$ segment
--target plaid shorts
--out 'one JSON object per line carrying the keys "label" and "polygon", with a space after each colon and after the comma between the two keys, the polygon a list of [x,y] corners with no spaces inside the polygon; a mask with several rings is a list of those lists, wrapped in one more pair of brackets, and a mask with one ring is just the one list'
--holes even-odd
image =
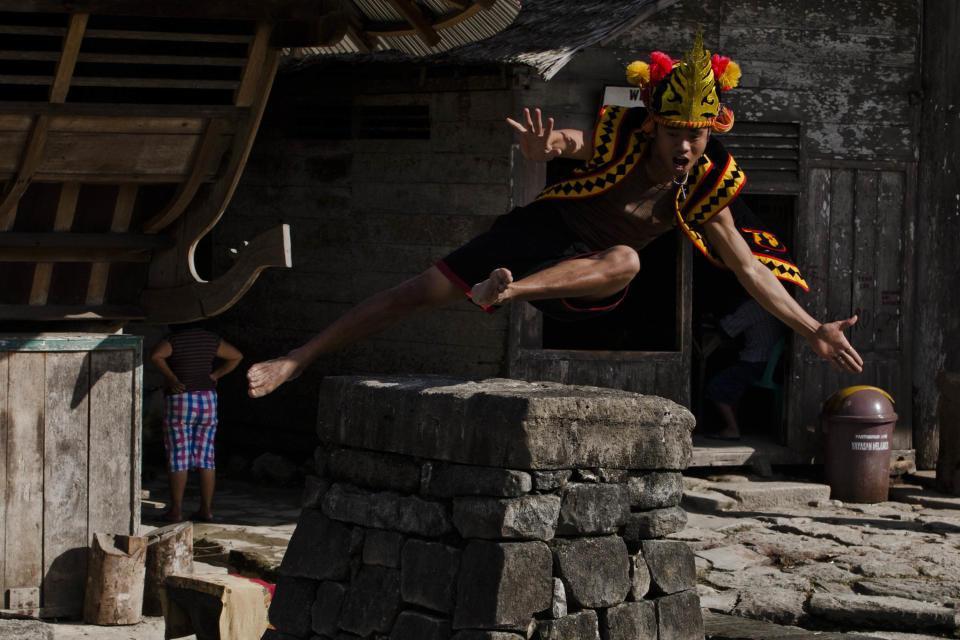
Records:
{"label": "plaid shorts", "polygon": [[214,440],[217,424],[217,391],[196,391],[166,396],[166,414],[164,424],[164,435],[167,454],[169,471],[181,471],[199,468],[215,469],[214,458]]}

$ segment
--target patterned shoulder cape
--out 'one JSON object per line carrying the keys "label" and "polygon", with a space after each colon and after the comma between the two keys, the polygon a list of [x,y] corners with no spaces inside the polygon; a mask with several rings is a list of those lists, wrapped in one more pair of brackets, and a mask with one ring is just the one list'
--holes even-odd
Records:
{"label": "patterned shoulder cape", "polygon": [[[687,189],[678,191],[675,210],[678,222],[685,234],[713,265],[726,269],[719,257],[707,244],[700,229],[701,225],[728,206],[732,211],[737,228],[748,244],[754,256],[779,278],[808,290],[808,286],[782,244],[737,197],[746,182],[746,176],[733,158],[713,135],[704,154],[690,173]],[[640,128],[646,118],[646,109],[615,106],[604,106],[593,132],[593,157],[566,177],[547,186],[537,197],[535,201],[593,197],[610,190],[639,166],[648,143]]]}

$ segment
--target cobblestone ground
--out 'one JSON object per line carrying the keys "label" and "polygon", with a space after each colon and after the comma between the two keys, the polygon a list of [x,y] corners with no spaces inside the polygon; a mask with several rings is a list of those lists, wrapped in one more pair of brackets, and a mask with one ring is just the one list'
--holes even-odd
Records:
{"label": "cobblestone ground", "polygon": [[[685,499],[688,518],[686,529],[669,537],[686,541],[696,553],[700,594],[709,638],[832,638],[844,632],[898,640],[956,636],[960,626],[960,497],[941,495],[924,488],[917,477],[891,489],[891,501],[870,505],[843,504],[829,499],[829,488],[819,484],[728,475],[706,478],[686,477]],[[242,571],[270,578],[281,560],[299,513],[300,488],[266,488],[253,483],[221,482],[215,500],[215,523],[195,523],[194,538],[199,571]],[[28,621],[0,621],[0,638],[51,640],[163,640],[163,619],[150,618],[130,627],[95,627],[77,624]],[[143,510],[147,526],[162,524],[156,518],[163,509],[148,502]],[[163,484],[146,484],[156,499],[166,496]],[[186,511],[196,507],[187,498]]]}
{"label": "cobblestone ground", "polygon": [[[725,476],[704,480],[686,478],[689,517],[686,529],[669,537],[686,541],[695,550],[702,607],[707,611],[817,630],[881,633],[884,637],[902,637],[902,633],[951,636],[957,633],[960,598],[960,498],[940,495],[912,483],[891,488],[891,501],[875,504],[845,504],[829,499],[803,503],[804,492],[817,485],[750,480],[741,476]],[[751,508],[741,502],[755,500],[767,485],[765,507]],[[798,492],[802,500],[790,499],[791,490]]]}

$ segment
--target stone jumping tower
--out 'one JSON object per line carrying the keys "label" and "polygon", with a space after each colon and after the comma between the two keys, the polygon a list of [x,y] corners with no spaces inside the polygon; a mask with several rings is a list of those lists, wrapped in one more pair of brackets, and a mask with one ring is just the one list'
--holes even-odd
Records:
{"label": "stone jumping tower", "polygon": [[318,430],[322,445],[315,456],[321,475],[308,481],[306,503],[285,556],[270,613],[275,630],[268,630],[263,640],[336,640],[389,638],[393,640],[623,640],[632,639],[703,640],[693,554],[685,543],[664,538],[684,527],[681,471],[689,464],[694,419],[686,409],[666,399],[610,389],[499,379],[469,381],[440,378],[378,378],[330,377],[322,383]]}

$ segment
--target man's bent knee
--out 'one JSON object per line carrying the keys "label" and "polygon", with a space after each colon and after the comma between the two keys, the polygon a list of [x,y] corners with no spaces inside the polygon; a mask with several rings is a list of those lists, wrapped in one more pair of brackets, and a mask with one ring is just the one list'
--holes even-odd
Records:
{"label": "man's bent knee", "polygon": [[607,266],[608,270],[608,274],[610,278],[627,283],[635,277],[639,272],[641,268],[641,261],[639,255],[635,249],[625,245],[616,245],[599,254],[601,258]]}

